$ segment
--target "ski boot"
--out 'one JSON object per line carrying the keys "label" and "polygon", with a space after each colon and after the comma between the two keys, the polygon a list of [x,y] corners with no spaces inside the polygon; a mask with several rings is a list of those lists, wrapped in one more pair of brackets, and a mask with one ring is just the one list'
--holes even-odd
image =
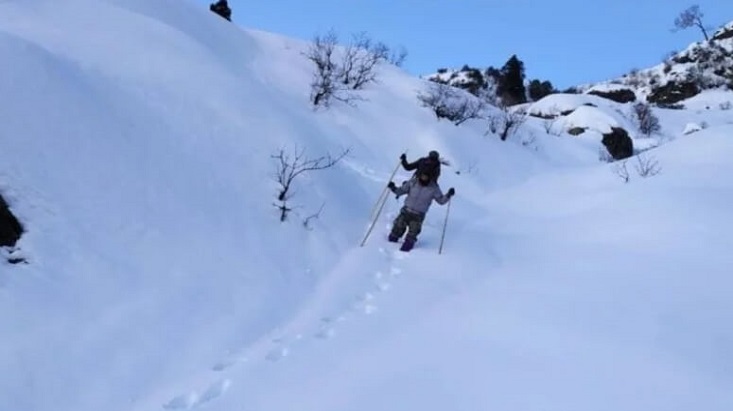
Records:
{"label": "ski boot", "polygon": [[414,247],[415,240],[409,237],[405,239],[400,249],[401,251],[408,252]]}

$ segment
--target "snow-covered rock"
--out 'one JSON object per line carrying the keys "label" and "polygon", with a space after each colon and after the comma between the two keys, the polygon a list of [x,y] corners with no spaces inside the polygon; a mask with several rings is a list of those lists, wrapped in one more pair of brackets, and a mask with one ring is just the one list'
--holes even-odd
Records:
{"label": "snow-covered rock", "polygon": [[703,129],[701,125],[694,123],[688,123],[685,127],[683,131],[683,135],[688,135],[702,130]]}

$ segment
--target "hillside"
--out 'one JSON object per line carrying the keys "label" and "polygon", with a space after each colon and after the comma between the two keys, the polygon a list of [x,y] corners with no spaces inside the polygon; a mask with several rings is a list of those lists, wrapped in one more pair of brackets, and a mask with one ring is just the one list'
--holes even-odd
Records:
{"label": "hillside", "polygon": [[[592,85],[583,85],[577,88],[583,92],[604,94],[609,92],[618,96],[625,90],[631,91],[639,99],[665,107],[674,107],[706,90],[715,89],[733,90],[733,22],[722,27],[711,37],[710,41],[693,43],[683,50],[672,55],[657,66],[642,70],[635,70],[619,79]],[[733,102],[723,101],[712,108],[730,109]]]}
{"label": "hillside", "polygon": [[[416,98],[431,85],[385,62],[378,67],[379,81],[365,88],[354,106],[339,103],[315,111],[310,101],[314,65],[303,56],[310,44],[274,34],[239,27],[190,2],[175,0],[9,0],[0,2],[0,60],[0,94],[0,194],[24,229],[14,247],[1,247],[0,270],[0,411],[145,411],[165,409],[365,411],[379,409],[527,410],[532,409],[660,411],[697,409],[727,411],[732,402],[733,362],[727,342],[733,341],[729,244],[733,243],[730,172],[733,126],[723,112],[693,109],[659,110],[663,134],[645,138],[624,114],[629,106],[589,95],[554,95],[521,109],[553,118],[530,116],[503,142],[484,119],[471,119],[458,126],[438,118]],[[439,184],[457,189],[449,208],[432,204],[415,249],[405,254],[385,238],[403,202],[389,195],[368,243],[360,247],[374,205],[404,151],[411,160],[436,149],[447,162]],[[304,173],[293,180],[288,217],[281,222],[277,157],[302,150],[307,159],[349,152],[330,168]],[[627,163],[599,161],[603,133],[614,124],[626,128],[637,150]],[[662,172],[641,177],[634,166],[643,159],[657,161]],[[709,105],[716,95],[706,92],[695,97],[698,106]],[[587,130],[579,136],[567,134],[578,121]],[[406,180],[411,173],[398,169],[394,182]],[[688,123],[707,124],[686,135]],[[626,164],[630,181],[619,177]]]}
{"label": "hillside", "polygon": [[[683,50],[672,54],[658,65],[650,68],[633,70],[622,77],[596,83],[578,85],[562,92],[569,93],[586,93],[596,95],[622,103],[640,101],[648,102],[664,108],[679,108],[683,100],[691,98],[706,90],[718,89],[733,90],[733,35],[733,22],[723,26],[712,35],[709,41],[695,42]],[[476,95],[495,94],[498,71],[492,67],[483,69],[466,65],[461,68],[455,69],[441,68],[435,73],[424,75],[425,79],[450,85],[467,90]],[[533,80],[542,97],[550,92],[559,92],[551,89],[551,82],[541,86],[537,80]],[[717,102],[713,108],[729,109],[733,103],[730,99]],[[524,84],[529,89],[531,83],[528,78]]]}

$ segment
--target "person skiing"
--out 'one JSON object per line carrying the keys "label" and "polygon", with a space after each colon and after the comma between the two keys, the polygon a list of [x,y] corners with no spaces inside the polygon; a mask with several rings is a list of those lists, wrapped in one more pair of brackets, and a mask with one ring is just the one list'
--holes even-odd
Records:
{"label": "person skiing", "polygon": [[232,11],[228,4],[228,0],[219,0],[215,3],[210,4],[210,11],[211,11],[219,15],[229,21],[231,21],[231,17]]}
{"label": "person skiing", "polygon": [[393,226],[388,238],[389,242],[396,242],[408,231],[400,251],[411,251],[422,229],[422,224],[433,200],[442,205],[446,204],[455,194],[455,189],[451,187],[444,195],[436,180],[435,181],[428,172],[420,172],[417,177],[406,181],[398,188],[393,181],[388,182],[388,187],[398,198],[403,195],[407,195],[399,214],[393,222]]}
{"label": "person skiing", "polygon": [[407,158],[404,152],[400,157],[402,167],[407,171],[415,170],[414,177],[423,172],[427,173],[433,181],[437,181],[440,175],[441,169],[441,163],[438,151],[433,150],[429,152],[428,157],[423,157],[411,163],[407,161]]}

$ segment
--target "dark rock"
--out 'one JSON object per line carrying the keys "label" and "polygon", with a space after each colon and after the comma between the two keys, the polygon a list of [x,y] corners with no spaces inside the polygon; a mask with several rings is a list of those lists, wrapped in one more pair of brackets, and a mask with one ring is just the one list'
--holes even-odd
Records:
{"label": "dark rock", "polygon": [[647,98],[648,102],[660,105],[664,105],[668,106],[692,97],[700,93],[701,91],[699,86],[694,82],[681,82],[671,81],[663,86],[655,88]]}
{"label": "dark rock", "polygon": [[541,113],[537,113],[531,112],[530,111],[529,116],[542,119],[548,120],[557,118],[557,116],[556,115]]}
{"label": "dark rock", "polygon": [[568,134],[575,136],[577,136],[584,133],[586,130],[586,128],[580,127],[574,127],[568,130]]}
{"label": "dark rock", "polygon": [[636,95],[632,90],[624,88],[608,91],[599,91],[595,90],[588,93],[588,94],[597,96],[601,97],[620,103],[627,103],[636,101]]}
{"label": "dark rock", "polygon": [[612,132],[603,135],[602,143],[606,148],[611,156],[616,160],[627,158],[633,155],[633,142],[624,128],[612,127]]}
{"label": "dark rock", "polygon": [[733,28],[728,28],[722,30],[715,34],[712,40],[718,41],[730,38],[733,38]]}
{"label": "dark rock", "polygon": [[23,232],[23,228],[15,216],[11,212],[4,198],[0,194],[0,246],[4,246],[13,247]]}

